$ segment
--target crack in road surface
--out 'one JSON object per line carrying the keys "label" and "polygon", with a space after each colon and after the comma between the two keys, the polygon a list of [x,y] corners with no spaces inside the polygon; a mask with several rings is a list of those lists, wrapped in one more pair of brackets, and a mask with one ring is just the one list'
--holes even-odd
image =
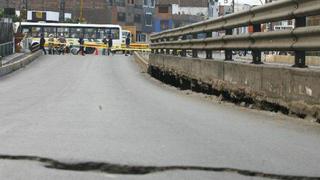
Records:
{"label": "crack in road surface", "polygon": [[296,176],[277,174],[266,173],[258,171],[254,171],[241,169],[224,167],[215,167],[193,166],[141,166],[125,165],[108,163],[100,162],[89,162],[71,163],[63,162],[49,158],[42,157],[36,156],[26,156],[0,155],[0,160],[23,160],[39,162],[44,163],[44,167],[54,169],[74,171],[90,171],[107,173],[112,174],[137,175],[143,175],[160,172],[171,171],[175,170],[192,171],[220,172],[239,174],[244,176],[255,177],[267,178],[283,180],[320,180],[320,177]]}

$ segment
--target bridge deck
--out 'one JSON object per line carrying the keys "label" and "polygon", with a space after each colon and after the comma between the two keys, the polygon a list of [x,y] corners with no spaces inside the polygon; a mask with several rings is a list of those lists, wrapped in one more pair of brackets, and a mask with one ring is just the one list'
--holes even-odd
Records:
{"label": "bridge deck", "polygon": [[[220,104],[193,93],[188,95],[173,88],[169,88],[141,73],[130,57],[118,55],[110,57],[94,56],[44,56],[23,69],[0,79],[0,140],[1,144],[0,155],[30,155],[49,158],[66,162],[104,162],[137,165],[188,165],[208,167],[226,167],[277,174],[320,176],[319,166],[320,158],[320,132],[318,126],[273,113],[244,109],[228,104]],[[0,179],[103,179],[110,177],[117,179],[209,179],[251,179],[251,178],[228,172],[174,171],[138,176],[108,175],[101,173],[62,171],[44,168],[41,164],[23,161],[0,160]]]}

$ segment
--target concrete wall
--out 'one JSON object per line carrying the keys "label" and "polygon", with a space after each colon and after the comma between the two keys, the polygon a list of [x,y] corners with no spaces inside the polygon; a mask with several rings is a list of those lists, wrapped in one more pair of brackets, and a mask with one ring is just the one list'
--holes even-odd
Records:
{"label": "concrete wall", "polygon": [[[267,55],[266,58],[266,62],[279,63],[290,64],[294,64],[294,56],[286,55]],[[306,65],[315,66],[320,66],[320,57],[318,56],[307,56],[306,59]]]}
{"label": "concrete wall", "polygon": [[24,67],[42,55],[42,51],[38,51],[36,52],[31,54],[13,63],[0,67],[0,77],[6,75],[23,67]]}
{"label": "concrete wall", "polygon": [[209,60],[194,58],[184,58],[176,56],[166,55],[159,55],[151,54],[149,60],[149,66],[160,68],[162,71],[177,74],[180,76],[186,76],[192,79],[198,80],[200,82],[212,85],[213,88],[219,90],[223,89],[232,93],[240,90],[255,100],[264,101],[272,103],[286,107],[291,111],[297,114],[307,114],[315,117],[320,118],[320,70],[304,69],[300,69],[288,67],[268,65],[258,65],[236,62],[229,62]]}

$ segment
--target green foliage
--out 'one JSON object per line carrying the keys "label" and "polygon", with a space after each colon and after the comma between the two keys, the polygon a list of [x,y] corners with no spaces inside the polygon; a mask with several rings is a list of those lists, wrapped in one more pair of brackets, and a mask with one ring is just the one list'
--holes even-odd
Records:
{"label": "green foliage", "polygon": [[2,9],[0,9],[0,18],[4,17],[4,10]]}
{"label": "green foliage", "polygon": [[[20,16],[14,15],[15,16],[11,16],[7,18],[12,18],[12,21],[15,22],[20,22],[21,20]],[[0,9],[0,18],[1,18],[5,17],[4,13],[4,9]]]}

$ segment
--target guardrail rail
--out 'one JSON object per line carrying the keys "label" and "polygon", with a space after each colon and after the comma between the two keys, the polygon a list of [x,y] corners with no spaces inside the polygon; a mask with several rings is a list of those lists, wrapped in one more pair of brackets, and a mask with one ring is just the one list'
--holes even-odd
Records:
{"label": "guardrail rail", "polygon": [[[293,51],[295,55],[295,62],[294,67],[306,67],[305,63],[306,59],[306,51],[320,51],[320,26],[306,26],[307,17],[316,15],[320,15],[320,5],[319,0],[283,0],[257,7],[253,7],[249,10],[220,17],[212,20],[208,20],[182,27],[164,31],[156,34],[151,35],[151,52],[158,54],[167,54],[178,55],[178,53],[185,58],[187,50],[192,50],[192,57],[198,57],[198,51],[206,51],[206,59],[212,59],[212,51],[217,50],[225,50],[225,60],[232,60],[232,51],[243,50],[248,50],[252,51],[253,63],[257,64],[261,64],[261,51]],[[294,19],[295,28],[290,30],[262,32],[261,24]],[[238,35],[233,35],[233,29],[247,26],[253,26],[253,33]],[[220,32],[224,31],[225,35],[218,37],[212,37],[213,32]],[[206,34],[205,38],[198,39],[198,34]]]}

